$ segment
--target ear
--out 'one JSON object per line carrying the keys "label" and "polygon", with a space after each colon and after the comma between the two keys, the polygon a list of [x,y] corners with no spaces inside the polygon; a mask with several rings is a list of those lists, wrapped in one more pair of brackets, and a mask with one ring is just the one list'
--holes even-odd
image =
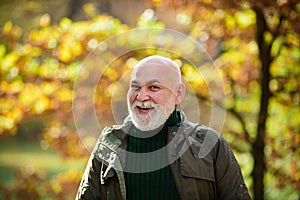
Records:
{"label": "ear", "polygon": [[176,93],[176,102],[175,100],[176,105],[179,105],[182,101],[184,99],[186,91],[186,88],[184,84],[182,83],[181,82],[177,88]]}

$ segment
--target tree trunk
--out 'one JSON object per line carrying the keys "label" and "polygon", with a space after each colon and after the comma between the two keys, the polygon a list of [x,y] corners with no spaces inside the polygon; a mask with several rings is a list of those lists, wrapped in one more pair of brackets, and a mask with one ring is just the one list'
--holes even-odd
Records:
{"label": "tree trunk", "polygon": [[266,167],[265,160],[264,152],[265,144],[266,126],[266,122],[268,117],[268,109],[269,101],[271,94],[269,87],[270,75],[270,65],[272,58],[270,52],[270,45],[264,41],[264,34],[268,29],[265,18],[263,12],[260,8],[254,8],[255,13],[256,11],[257,29],[256,38],[259,49],[259,56],[261,63],[261,74],[260,79],[261,87],[260,108],[257,120],[257,136],[252,145],[252,152],[254,160],[254,165],[252,173],[253,180],[254,194],[254,200],[264,200],[264,175]]}
{"label": "tree trunk", "polygon": [[68,18],[72,19],[73,21],[77,20],[75,19],[77,14],[80,10],[81,9],[83,4],[84,4],[84,0],[71,0],[70,3],[70,9],[68,14]]}

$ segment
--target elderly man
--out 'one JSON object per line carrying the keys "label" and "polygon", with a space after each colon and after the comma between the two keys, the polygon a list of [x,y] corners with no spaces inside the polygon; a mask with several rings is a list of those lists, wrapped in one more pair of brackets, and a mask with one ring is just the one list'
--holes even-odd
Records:
{"label": "elderly man", "polygon": [[100,137],[90,158],[78,190],[76,199],[126,199],[130,200],[151,199],[155,200],[178,199],[220,199],[224,200],[243,199],[251,199],[243,179],[240,168],[231,150],[222,136],[212,129],[189,122],[182,111],[178,111],[177,107],[182,101],[185,95],[186,87],[181,81],[181,72],[175,62],[170,59],[160,56],[150,56],[141,60],[135,67],[131,75],[130,86],[127,97],[129,115],[122,125],[105,128]]}

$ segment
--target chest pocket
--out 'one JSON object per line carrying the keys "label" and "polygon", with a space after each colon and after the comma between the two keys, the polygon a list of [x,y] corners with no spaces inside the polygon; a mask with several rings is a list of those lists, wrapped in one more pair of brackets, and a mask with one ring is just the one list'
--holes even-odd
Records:
{"label": "chest pocket", "polygon": [[216,199],[216,185],[215,180],[214,167],[213,162],[208,155],[203,158],[195,158],[189,149],[183,154],[183,155],[180,159],[180,169],[182,180],[182,189],[184,192],[185,199],[193,200],[210,199]]}
{"label": "chest pocket", "polygon": [[205,180],[208,181],[215,182],[214,164],[212,159],[211,159],[209,155],[203,158],[195,158],[192,154],[190,150],[187,150],[181,158],[180,169],[182,176],[187,177]]}

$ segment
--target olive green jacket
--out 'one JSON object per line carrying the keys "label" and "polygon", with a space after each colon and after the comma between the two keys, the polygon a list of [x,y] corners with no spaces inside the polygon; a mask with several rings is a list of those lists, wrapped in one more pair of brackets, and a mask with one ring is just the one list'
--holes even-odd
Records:
{"label": "olive green jacket", "polygon": [[[212,199],[231,200],[239,199],[244,200],[251,199],[243,179],[240,168],[230,148],[222,136],[212,129],[189,122],[185,117],[183,113],[181,113],[183,119],[180,127],[169,127],[168,134],[167,156],[169,160],[170,166],[179,195],[181,200],[197,200],[201,199],[208,200]],[[110,127],[103,130],[101,135],[89,160],[77,193],[76,199],[109,199],[113,200],[120,199],[126,200],[126,186],[123,171],[126,161],[126,157],[127,133],[133,126],[130,119],[122,125]]]}

